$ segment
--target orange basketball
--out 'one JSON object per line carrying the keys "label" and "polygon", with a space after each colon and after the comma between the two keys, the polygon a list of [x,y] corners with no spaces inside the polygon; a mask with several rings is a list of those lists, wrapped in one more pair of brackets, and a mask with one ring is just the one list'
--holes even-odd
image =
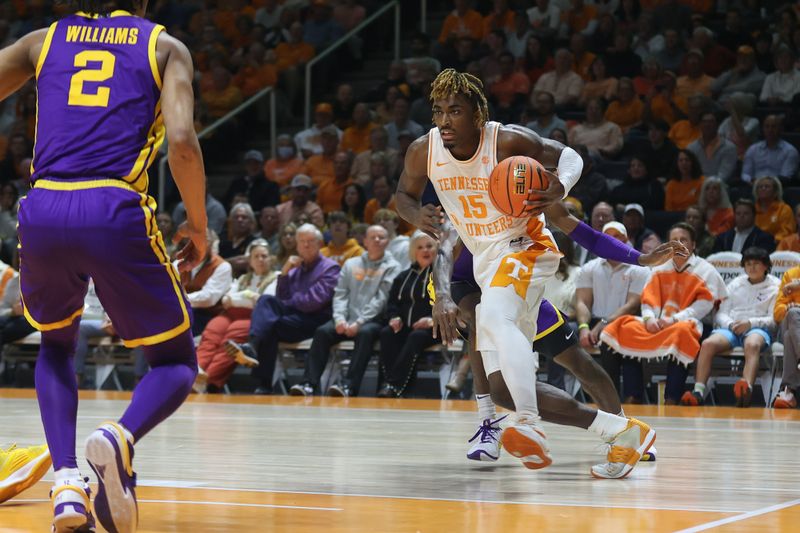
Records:
{"label": "orange basketball", "polygon": [[[521,217],[525,208],[524,202],[529,199],[528,190],[546,190],[549,184],[544,167],[537,161],[527,156],[512,156],[500,162],[493,170],[489,179],[489,193],[490,199],[495,208],[507,215],[514,217]],[[532,200],[536,195],[531,195]]]}

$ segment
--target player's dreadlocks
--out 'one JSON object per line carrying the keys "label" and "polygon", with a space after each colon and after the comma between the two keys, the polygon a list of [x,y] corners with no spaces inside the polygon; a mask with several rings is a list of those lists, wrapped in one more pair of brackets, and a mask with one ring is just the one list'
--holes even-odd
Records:
{"label": "player's dreadlocks", "polygon": [[482,128],[488,120],[488,106],[486,98],[483,92],[483,84],[481,80],[474,76],[468,73],[461,73],[452,68],[449,68],[442,71],[433,82],[430,97],[431,101],[445,99],[453,95],[462,94],[468,97],[475,107],[474,121],[476,127]]}
{"label": "player's dreadlocks", "polygon": [[65,3],[70,5],[78,11],[82,11],[86,13],[106,15],[117,9],[124,10],[131,12],[135,11],[141,4],[141,0],[62,0],[61,3]]}

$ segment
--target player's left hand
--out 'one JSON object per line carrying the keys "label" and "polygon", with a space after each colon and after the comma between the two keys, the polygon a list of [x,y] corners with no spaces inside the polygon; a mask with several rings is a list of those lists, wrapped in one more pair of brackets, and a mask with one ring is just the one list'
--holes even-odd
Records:
{"label": "player's left hand", "polygon": [[433,339],[438,339],[442,343],[448,345],[452,344],[458,337],[458,326],[466,327],[466,324],[458,318],[459,309],[452,299],[449,294],[437,294],[436,300],[433,307],[432,314]]}
{"label": "player's left hand", "polygon": [[523,203],[526,207],[523,214],[529,216],[537,216],[543,212],[546,208],[562,200],[565,192],[563,184],[559,180],[557,175],[552,172],[545,170],[544,173],[548,180],[549,184],[547,190],[543,191],[531,189],[528,190],[528,199]]}
{"label": "player's left hand", "polygon": [[197,229],[191,228],[185,220],[178,228],[173,238],[173,242],[179,242],[184,239],[189,239],[187,243],[174,255],[179,262],[178,268],[180,272],[189,272],[204,260],[207,252],[207,241],[206,228]]}
{"label": "player's left hand", "polygon": [[676,255],[682,257],[689,257],[688,249],[678,241],[670,241],[660,245],[651,252],[640,256],[638,261],[641,266],[658,266],[672,259]]}

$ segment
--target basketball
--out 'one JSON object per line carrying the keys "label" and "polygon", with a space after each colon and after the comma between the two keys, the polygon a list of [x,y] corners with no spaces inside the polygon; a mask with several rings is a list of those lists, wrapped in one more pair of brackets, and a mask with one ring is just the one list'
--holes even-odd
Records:
{"label": "basketball", "polygon": [[[549,184],[544,167],[537,161],[527,156],[512,156],[500,162],[493,170],[489,179],[489,193],[490,199],[495,208],[508,216],[517,217],[522,217],[525,207],[524,203],[529,197],[528,190],[546,190]],[[535,195],[531,195],[530,199],[535,199]]]}

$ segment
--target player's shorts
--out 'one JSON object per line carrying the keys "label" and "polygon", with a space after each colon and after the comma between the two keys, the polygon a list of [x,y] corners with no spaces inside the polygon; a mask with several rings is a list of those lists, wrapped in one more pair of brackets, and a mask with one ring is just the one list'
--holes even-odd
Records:
{"label": "player's shorts", "polygon": [[171,263],[155,219],[156,204],[153,198],[137,192],[121,180],[38,180],[19,206],[20,282],[24,313],[29,322],[40,331],[56,330],[69,326],[82,315],[89,277],[93,278],[97,295],[120,337],[127,347],[157,344],[172,339],[191,327],[191,309],[181,285],[179,274]]}

